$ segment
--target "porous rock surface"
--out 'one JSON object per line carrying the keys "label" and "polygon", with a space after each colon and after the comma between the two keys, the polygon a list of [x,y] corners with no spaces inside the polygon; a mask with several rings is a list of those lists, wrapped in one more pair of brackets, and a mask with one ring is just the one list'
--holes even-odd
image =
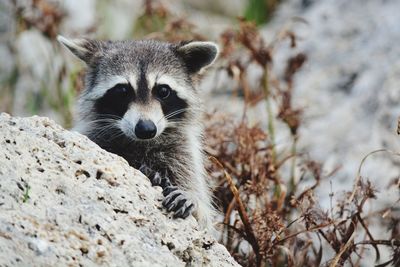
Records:
{"label": "porous rock surface", "polygon": [[172,218],[162,207],[161,202],[162,196],[160,188],[152,186],[146,177],[138,171],[130,167],[124,159],[103,150],[84,136],[63,129],[52,121],[43,117],[15,118],[3,113],[0,117],[0,266],[187,266],[239,266],[223,246],[217,243],[209,234],[198,230],[197,222],[192,216],[185,220]]}

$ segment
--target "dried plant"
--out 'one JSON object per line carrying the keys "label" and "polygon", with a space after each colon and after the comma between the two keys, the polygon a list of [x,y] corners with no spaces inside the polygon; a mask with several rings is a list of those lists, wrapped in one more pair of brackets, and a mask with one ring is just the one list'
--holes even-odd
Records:
{"label": "dried plant", "polygon": [[[365,213],[364,206],[375,199],[375,191],[371,183],[358,176],[352,192],[344,195],[343,199],[334,204],[330,211],[323,210],[319,205],[314,193],[322,181],[334,173],[326,174],[322,173],[322,164],[297,152],[298,129],[301,125],[302,109],[295,106],[292,96],[296,74],[307,60],[307,54],[299,53],[288,59],[282,78],[272,71],[274,48],[280,45],[282,40],[289,39],[291,47],[296,47],[298,37],[291,31],[283,31],[276,40],[267,41],[260,34],[255,24],[239,17],[237,26],[223,32],[220,37],[221,53],[217,71],[224,71],[238,83],[238,97],[242,97],[246,107],[239,119],[233,119],[228,114],[211,113],[206,116],[206,153],[211,157],[207,168],[211,177],[216,183],[215,199],[224,216],[221,224],[221,241],[242,266],[341,266],[347,263],[358,267],[366,251],[365,246],[373,246],[378,260],[380,256],[379,246],[389,246],[392,250],[392,257],[379,266],[399,265],[400,243],[399,239],[400,219],[394,212],[395,204],[374,216]],[[146,37],[172,41],[178,41],[205,38],[195,33],[196,28],[184,18],[177,18],[171,15],[167,8],[158,2],[147,0],[145,12],[141,19],[147,29]],[[258,124],[250,126],[246,111],[260,101],[264,101],[267,107],[266,130]],[[285,125],[291,134],[292,146],[277,152],[275,141],[275,125],[278,120]],[[379,223],[391,229],[391,239],[384,240],[378,239],[372,235],[369,226],[372,219],[378,219]],[[251,64],[257,64],[263,71],[255,88],[251,88],[248,81],[248,69]],[[330,247],[334,253],[329,261],[322,262],[325,251]],[[313,184],[304,190],[300,190],[302,183],[311,179],[315,180]],[[398,179],[391,184],[400,189]],[[291,172],[282,171],[289,163]]]}
{"label": "dried plant", "polygon": [[[224,216],[221,222],[221,241],[242,266],[342,266],[346,264],[359,267],[369,248],[373,249],[376,259],[380,259],[380,249],[383,245],[392,251],[390,259],[382,259],[383,263],[376,266],[400,266],[400,228],[399,201],[376,212],[366,212],[366,204],[375,201],[375,191],[372,184],[358,173],[352,191],[348,192],[328,210],[322,209],[314,193],[322,181],[331,175],[323,173],[322,164],[297,151],[298,131],[302,124],[302,109],[294,104],[293,93],[296,74],[307,60],[307,54],[299,53],[287,61],[285,71],[281,76],[273,72],[274,51],[283,39],[289,39],[291,47],[297,47],[297,38],[294,32],[284,30],[276,40],[264,40],[255,24],[240,18],[237,24],[220,35],[221,53],[217,71],[227,73],[237,84],[237,97],[241,97],[246,106],[241,117],[234,119],[227,114],[213,113],[207,114],[206,141],[206,153],[211,157],[207,167],[210,175],[217,185],[215,192],[216,201]],[[144,14],[138,20],[135,34],[141,37],[174,41],[206,39],[197,33],[194,25],[184,18],[173,16],[169,10],[158,1],[145,0]],[[26,7],[22,8],[16,4],[16,13],[20,19],[20,29],[36,27],[46,36],[54,38],[64,13],[44,0],[34,0],[30,8],[35,12],[25,12]],[[278,151],[275,140],[277,121],[286,126],[290,134],[291,145]],[[258,124],[250,124],[247,112],[252,106],[262,100],[266,107],[266,118]],[[389,230],[390,238],[383,239],[373,235],[370,227],[374,223]],[[253,64],[262,69],[262,73],[255,84],[248,81],[248,68]],[[70,83],[82,87],[80,71],[68,76],[62,71],[59,80],[70,79]],[[387,185],[400,191],[400,180],[397,176]],[[66,117],[70,119],[69,109],[62,109]],[[304,184],[312,180],[313,184],[303,190]],[[323,262],[324,257],[330,260]]]}
{"label": "dried plant", "polygon": [[19,24],[18,26],[20,31],[31,28],[36,28],[46,36],[53,39],[59,34],[59,27],[62,20],[65,16],[65,13],[60,6],[55,3],[57,2],[51,2],[47,0],[41,0],[23,1],[11,0],[14,6],[15,14],[18,19]]}

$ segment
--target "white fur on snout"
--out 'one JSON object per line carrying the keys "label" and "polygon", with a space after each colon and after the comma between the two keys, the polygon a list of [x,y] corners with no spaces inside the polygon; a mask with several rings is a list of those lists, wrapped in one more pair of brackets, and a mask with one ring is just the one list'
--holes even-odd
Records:
{"label": "white fur on snout", "polygon": [[156,126],[157,130],[156,134],[154,138],[158,137],[165,129],[166,125],[166,121],[163,114],[160,104],[155,101],[151,103],[147,104],[142,104],[132,103],[120,122],[120,127],[125,135],[131,138],[140,140],[135,134],[135,128],[139,120],[151,120]]}
{"label": "white fur on snout", "polygon": [[129,108],[120,121],[120,127],[122,131],[127,137],[135,139],[137,138],[134,130],[136,125],[140,118],[138,113],[132,108]]}

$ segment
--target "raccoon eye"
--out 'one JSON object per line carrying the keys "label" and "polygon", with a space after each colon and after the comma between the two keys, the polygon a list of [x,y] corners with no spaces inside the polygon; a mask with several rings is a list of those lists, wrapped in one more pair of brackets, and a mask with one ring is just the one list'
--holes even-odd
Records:
{"label": "raccoon eye", "polygon": [[115,85],[112,89],[112,92],[115,94],[122,95],[126,95],[128,93],[129,89],[129,85],[127,84],[119,84]]}
{"label": "raccoon eye", "polygon": [[161,99],[165,99],[168,98],[171,92],[171,88],[167,85],[163,84],[159,85],[157,85],[155,89],[156,96]]}

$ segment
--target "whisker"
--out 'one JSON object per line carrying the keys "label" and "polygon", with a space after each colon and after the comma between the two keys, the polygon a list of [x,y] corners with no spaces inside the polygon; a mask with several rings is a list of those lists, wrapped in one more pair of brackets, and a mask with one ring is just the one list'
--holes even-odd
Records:
{"label": "whisker", "polygon": [[99,126],[95,129],[92,130],[96,130],[96,134],[92,137],[94,138],[97,138],[102,136],[106,134],[104,133],[110,133],[110,132],[119,130],[118,126],[116,125],[116,121],[114,121],[105,125],[97,125]]}
{"label": "whisker", "polygon": [[120,128],[119,125],[120,122],[123,121],[130,123],[128,120],[123,117],[115,115],[109,114],[99,114],[97,119],[87,122],[92,129],[91,134],[91,139],[99,139],[105,137],[103,141],[110,142],[120,137],[125,135],[131,142],[132,138],[124,133]]}
{"label": "whisker", "polygon": [[187,110],[189,109],[186,108],[182,108],[184,109],[180,109],[170,113],[165,116],[165,119],[167,119],[179,114],[180,114],[186,111]]}
{"label": "whisker", "polygon": [[166,119],[166,120],[171,118],[172,117],[182,113],[186,111],[187,110],[189,109],[187,108],[182,108],[184,109],[180,109],[172,112],[159,119],[156,124],[158,125],[159,123],[163,118]]}
{"label": "whisker", "polygon": [[100,130],[90,137],[93,139],[97,139],[102,137],[106,135],[107,134],[109,134],[116,130],[114,127],[108,127],[110,126],[102,128]]}

